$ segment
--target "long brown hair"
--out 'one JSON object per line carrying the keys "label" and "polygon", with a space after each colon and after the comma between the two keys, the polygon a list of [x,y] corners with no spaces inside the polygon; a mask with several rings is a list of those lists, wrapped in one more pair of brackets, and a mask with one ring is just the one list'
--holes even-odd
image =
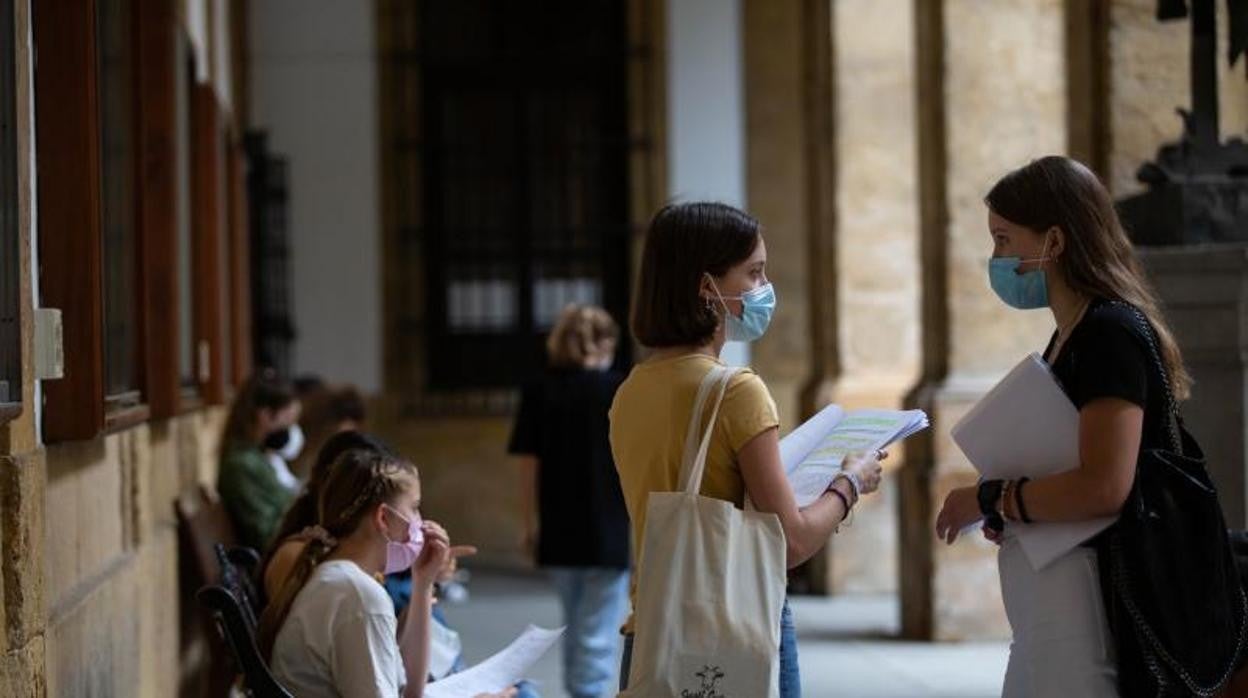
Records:
{"label": "long brown hair", "polygon": [[342,453],[334,462],[320,492],[318,507],[319,524],[300,554],[287,578],[261,615],[257,636],[260,652],[269,661],[277,635],[288,616],[294,601],[317,567],[337,546],[338,540],[353,533],[380,504],[394,502],[397,497],[418,482],[418,474],[414,464],[390,454],[370,449],[354,449]]}
{"label": "long brown hair", "polygon": [[1055,226],[1065,233],[1065,248],[1055,261],[1055,267],[1069,286],[1082,295],[1126,302],[1136,307],[1145,314],[1156,333],[1163,362],[1177,401],[1189,398],[1192,380],[1184,365],[1179,347],[1164,317],[1156,295],[1144,274],[1133,247],[1122,226],[1109,193],[1093,172],[1077,161],[1063,156],[1045,156],[1009,173],[996,183],[984,200],[990,209],[1007,220],[1041,234]]}
{"label": "long brown hair", "polygon": [[253,445],[256,416],[261,409],[280,410],[288,406],[297,399],[291,386],[278,378],[277,374],[271,369],[264,369],[249,378],[240,388],[233,402],[222,433],[219,445],[219,454],[222,458],[232,448],[242,445]]}

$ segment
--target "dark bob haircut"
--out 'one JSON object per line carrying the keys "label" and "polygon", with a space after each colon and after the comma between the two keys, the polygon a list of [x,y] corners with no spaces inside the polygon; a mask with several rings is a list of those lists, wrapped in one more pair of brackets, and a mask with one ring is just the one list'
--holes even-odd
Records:
{"label": "dark bob haircut", "polygon": [[651,348],[703,345],[710,341],[719,323],[719,313],[702,298],[699,293],[704,273],[718,277],[749,258],[759,244],[761,233],[759,222],[743,211],[725,204],[705,202],[666,205],[652,219],[646,237],[631,322],[634,335],[642,345]]}

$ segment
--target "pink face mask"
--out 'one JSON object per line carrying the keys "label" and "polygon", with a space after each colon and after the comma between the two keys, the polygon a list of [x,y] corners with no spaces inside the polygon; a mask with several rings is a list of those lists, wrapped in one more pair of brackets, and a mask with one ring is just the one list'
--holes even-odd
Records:
{"label": "pink face mask", "polygon": [[409,536],[405,542],[393,541],[387,536],[387,544],[385,570],[385,574],[391,574],[409,569],[419,557],[423,547],[424,539],[422,528],[422,521],[419,515],[409,519],[390,506],[383,504],[385,508],[389,510],[396,516],[408,524]]}

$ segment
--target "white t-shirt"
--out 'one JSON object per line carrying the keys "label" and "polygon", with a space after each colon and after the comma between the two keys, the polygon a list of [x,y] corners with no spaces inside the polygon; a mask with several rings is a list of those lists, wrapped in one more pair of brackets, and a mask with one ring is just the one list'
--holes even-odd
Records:
{"label": "white t-shirt", "polygon": [[396,619],[392,602],[382,586],[352,561],[334,560],[320,564],[293,602],[290,613],[275,639],[272,668],[276,678],[295,695],[301,698],[398,698],[406,683],[405,670],[396,637]]}

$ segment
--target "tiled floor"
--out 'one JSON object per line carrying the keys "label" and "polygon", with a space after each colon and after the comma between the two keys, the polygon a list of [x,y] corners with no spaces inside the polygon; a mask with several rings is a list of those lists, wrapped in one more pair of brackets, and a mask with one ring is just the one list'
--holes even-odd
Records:
{"label": "tiled floor", "polygon": [[[799,649],[805,698],[985,698],[999,695],[1006,659],[1005,644],[929,644],[902,642],[890,638],[896,633],[897,603],[893,597],[851,596],[830,599],[795,597],[792,603],[799,631]],[[477,662],[506,645],[530,623],[552,628],[561,624],[557,598],[540,577],[477,573],[468,585],[472,597],[463,605],[448,604],[445,609],[452,624],[462,633],[469,662]],[[560,658],[557,650],[545,656],[532,673],[547,698],[563,696],[560,678]]]}

